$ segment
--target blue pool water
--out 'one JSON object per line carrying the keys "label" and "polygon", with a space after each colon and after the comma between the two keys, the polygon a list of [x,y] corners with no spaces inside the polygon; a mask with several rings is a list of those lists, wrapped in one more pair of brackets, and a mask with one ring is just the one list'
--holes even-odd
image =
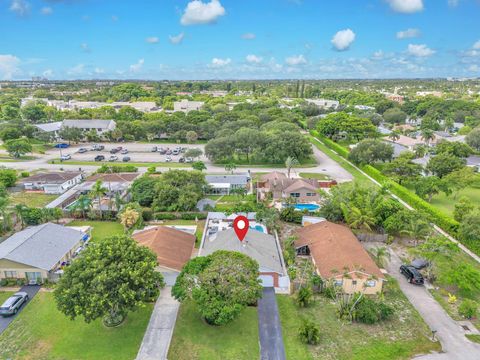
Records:
{"label": "blue pool water", "polygon": [[294,207],[299,210],[307,210],[312,212],[318,210],[320,206],[316,204],[296,204]]}
{"label": "blue pool water", "polygon": [[264,230],[262,226],[257,224],[258,225],[253,226],[255,227],[249,227],[252,229],[256,230],[260,232],[264,232]]}

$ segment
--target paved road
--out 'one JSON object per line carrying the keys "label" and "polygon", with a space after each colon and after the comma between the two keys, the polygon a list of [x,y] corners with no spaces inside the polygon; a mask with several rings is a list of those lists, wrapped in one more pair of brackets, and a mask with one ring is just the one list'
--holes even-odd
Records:
{"label": "paved road", "polygon": [[400,273],[399,268],[401,264],[400,258],[391,250],[391,259],[387,267],[389,274],[398,280],[401,289],[432,330],[437,330],[437,336],[442,344],[443,354],[434,354],[421,356],[417,359],[426,360],[439,360],[443,359],[454,360],[476,360],[480,359],[480,345],[469,341],[465,336],[465,331],[457,322],[450,318],[439,304],[423,286],[416,286],[409,284],[404,276]]}
{"label": "paved road", "polygon": [[[61,163],[49,164],[48,161],[59,158],[59,149],[49,150],[43,155],[35,154],[38,158],[30,161],[10,162],[0,162],[0,164],[10,168],[29,171],[41,169],[45,169],[53,171],[62,169],[67,170],[77,170],[81,168],[86,171],[93,172],[102,164],[76,165],[69,165],[68,161]],[[312,146],[314,155],[317,162],[317,166],[306,168],[293,169],[294,173],[304,172],[321,173],[328,175],[339,182],[349,181],[353,179],[352,175],[345,170],[337,163],[314,146]],[[155,153],[150,153],[149,150],[154,144],[129,143],[122,143],[118,145],[131,150],[130,156],[133,162],[136,156],[140,156],[143,161],[161,161],[163,157]],[[81,156],[90,158],[98,152],[89,152],[85,155],[81,155],[75,154],[80,147],[85,147],[89,148],[90,144],[79,144],[66,149],[62,149],[62,154],[74,154],[74,158]],[[278,168],[258,167],[239,167],[237,171],[266,172],[282,170]],[[208,173],[225,173],[224,166],[217,166],[206,160],[205,162]],[[108,143],[103,143],[108,150],[117,144]],[[172,148],[178,144],[156,144],[159,146],[165,147],[169,146]],[[170,168],[169,167],[157,167],[157,171],[166,171]],[[139,168],[140,172],[145,172],[147,168]],[[189,166],[183,169],[191,169]],[[204,145],[198,145],[197,147],[201,147]],[[181,145],[184,146],[193,146],[191,145]],[[120,158],[122,155],[117,154]]]}
{"label": "paved road", "polygon": [[156,303],[141,345],[137,355],[136,360],[162,360],[167,359],[168,351],[174,328],[179,307],[179,303],[171,296],[171,287],[168,286],[161,290],[161,293]]}
{"label": "paved road", "polygon": [[27,292],[29,296],[29,300],[24,304],[22,306],[16,315],[11,316],[7,317],[0,317],[0,335],[3,331],[7,330],[6,329],[9,325],[23,310],[28,304],[35,295],[36,295],[40,288],[40,286],[23,286],[19,291]]}
{"label": "paved road", "polygon": [[285,360],[286,358],[283,341],[281,326],[274,288],[264,288],[262,297],[258,302],[259,339],[260,340],[261,360]]}

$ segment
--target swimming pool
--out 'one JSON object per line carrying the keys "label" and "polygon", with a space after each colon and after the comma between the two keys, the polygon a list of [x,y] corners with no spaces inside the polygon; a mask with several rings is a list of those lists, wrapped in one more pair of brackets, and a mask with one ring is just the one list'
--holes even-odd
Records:
{"label": "swimming pool", "polygon": [[263,232],[265,232],[263,226],[262,226],[258,224],[253,227],[251,227],[249,228],[257,231],[265,233]]}
{"label": "swimming pool", "polygon": [[298,204],[294,205],[295,209],[302,211],[305,210],[312,212],[317,211],[320,207],[319,205],[315,204]]}

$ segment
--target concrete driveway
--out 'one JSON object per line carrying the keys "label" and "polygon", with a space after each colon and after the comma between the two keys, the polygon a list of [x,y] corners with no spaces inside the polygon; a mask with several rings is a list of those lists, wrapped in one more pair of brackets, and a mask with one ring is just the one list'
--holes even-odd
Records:
{"label": "concrete driveway", "polygon": [[285,360],[286,358],[282,336],[282,332],[278,309],[274,288],[264,288],[262,297],[258,302],[259,339],[260,343],[261,360]]}
{"label": "concrete driveway", "polygon": [[16,314],[12,316],[6,317],[0,317],[0,334],[4,332],[9,325],[23,310],[37,293],[39,291],[40,287],[41,286],[23,286],[19,291],[25,292],[29,295],[29,300],[24,304],[22,306]]}
{"label": "concrete driveway", "polygon": [[405,277],[400,273],[399,268],[402,263],[400,258],[391,250],[391,259],[387,267],[388,273],[399,281],[400,288],[431,329],[437,331],[436,335],[440,341],[444,352],[443,354],[434,354],[419,356],[418,359],[427,360],[445,359],[452,360],[476,360],[480,359],[480,345],[469,341],[465,336],[465,330],[455,321],[449,317],[449,316],[427,290],[424,286],[418,286],[408,283]]}

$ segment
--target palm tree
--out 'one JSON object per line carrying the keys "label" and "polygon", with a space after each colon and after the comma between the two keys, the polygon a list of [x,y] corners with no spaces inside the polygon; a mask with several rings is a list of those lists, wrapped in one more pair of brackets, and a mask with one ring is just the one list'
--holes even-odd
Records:
{"label": "palm tree", "polygon": [[299,164],[297,159],[294,157],[289,156],[285,161],[285,165],[287,169],[287,174],[289,179],[290,177],[290,173],[292,168],[297,165]]}
{"label": "palm tree", "polygon": [[0,233],[6,230],[8,226],[8,219],[7,208],[9,204],[9,200],[7,196],[4,197],[0,197],[0,214],[2,218],[2,224],[3,222]]}
{"label": "palm tree", "polygon": [[114,202],[116,211],[119,212],[121,208],[124,203],[124,202],[120,194],[121,193],[116,192],[114,198]]}
{"label": "palm tree", "polygon": [[365,229],[371,231],[376,222],[375,218],[371,209],[365,207],[360,209],[354,206],[348,208],[342,203],[342,210],[345,220],[349,226],[355,229]]}
{"label": "palm tree", "polygon": [[86,211],[87,211],[91,208],[92,204],[91,200],[85,195],[80,195],[76,202],[74,203],[72,208],[71,209],[73,212],[77,211],[81,212],[83,218],[86,218]]}
{"label": "palm tree", "polygon": [[21,228],[22,230],[25,226],[24,218],[23,217],[23,213],[26,208],[27,207],[23,204],[17,204],[16,206],[15,204],[14,210],[18,220],[19,218],[21,222]]}
{"label": "palm tree", "polygon": [[120,215],[120,221],[123,226],[124,226],[125,230],[127,230],[132,227],[136,224],[140,217],[140,214],[134,209],[130,208],[126,208]]}
{"label": "palm tree", "polygon": [[97,180],[91,189],[89,193],[90,198],[95,199],[97,199],[98,203],[99,217],[102,218],[101,199],[106,194],[107,194],[108,189],[104,187],[103,188],[103,184],[101,180]]}
{"label": "palm tree", "polygon": [[434,130],[427,129],[423,129],[421,133],[421,137],[422,139],[425,143],[428,146],[430,142],[431,141],[435,139],[435,135],[433,131]]}
{"label": "palm tree", "polygon": [[234,162],[230,162],[226,164],[225,165],[225,171],[230,172],[233,174],[233,171],[237,168],[235,163]]}
{"label": "palm tree", "polygon": [[391,132],[388,136],[393,142],[396,142],[400,137],[400,132],[397,130],[395,130]]}
{"label": "palm tree", "polygon": [[375,261],[377,265],[383,268],[385,267],[387,258],[389,261],[391,257],[391,255],[387,248],[385,247],[378,247],[370,249],[370,252]]}
{"label": "palm tree", "polygon": [[414,246],[417,246],[419,240],[423,240],[427,239],[430,235],[432,231],[430,224],[426,221],[422,219],[418,219],[411,221],[408,225],[404,230],[400,231],[400,233],[410,237],[414,240]]}

